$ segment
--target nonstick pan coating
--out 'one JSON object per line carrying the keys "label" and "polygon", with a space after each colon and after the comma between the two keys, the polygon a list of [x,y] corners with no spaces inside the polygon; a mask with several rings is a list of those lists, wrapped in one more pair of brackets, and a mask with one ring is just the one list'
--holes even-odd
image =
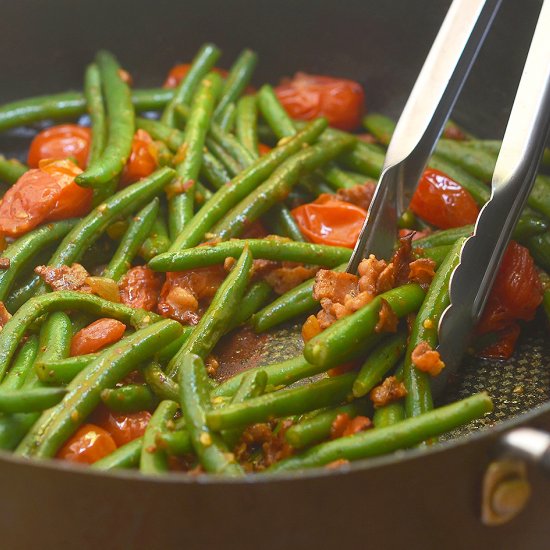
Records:
{"label": "nonstick pan coating", "polygon": [[[550,356],[546,328],[541,321],[523,337],[516,356],[507,363],[468,361],[446,399],[461,397],[488,388],[497,405],[494,415],[482,424],[515,418],[428,451],[415,451],[355,464],[345,472],[312,472],[284,479],[229,482],[220,480],[148,479],[125,473],[105,477],[57,464],[31,464],[8,457],[0,458],[0,486],[4,488],[0,518],[2,548],[212,548],[344,547],[351,544],[384,548],[546,548],[550,533],[545,516],[550,506],[548,486],[537,472],[530,472],[534,493],[526,510],[513,522],[496,530],[481,526],[479,519],[479,482],[500,433],[518,423],[550,428],[549,388]],[[158,86],[172,63],[188,60],[204,41],[213,41],[224,50],[223,64],[228,65],[242,47],[254,48],[261,55],[256,82],[275,81],[298,70],[352,77],[366,85],[368,108],[397,117],[450,2],[437,0],[391,1],[344,0],[335,2],[308,0],[158,1],[98,0],[87,2],[20,0],[1,1],[0,102],[81,87],[83,69],[98,48],[110,48],[135,77],[135,86]],[[502,136],[540,4],[537,0],[518,2],[506,0],[452,117],[481,138]],[[21,154],[30,138],[24,131],[0,136],[0,152]],[[296,340],[295,331],[286,329],[276,345],[265,347],[266,362],[280,358]]]}

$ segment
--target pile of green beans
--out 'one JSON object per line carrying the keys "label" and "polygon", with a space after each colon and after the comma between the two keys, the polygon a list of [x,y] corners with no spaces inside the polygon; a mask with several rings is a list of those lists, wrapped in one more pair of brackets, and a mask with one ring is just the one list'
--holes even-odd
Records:
{"label": "pile of green beans", "polygon": [[[188,70],[174,89],[135,90],[128,82],[116,57],[102,50],[84,71],[83,90],[21,100],[0,106],[0,132],[44,121],[77,119],[87,113],[92,133],[87,167],[74,181],[93,190],[93,207],[85,216],[42,224],[15,239],[8,238],[0,257],[0,303],[7,307],[0,336],[0,448],[31,458],[57,458],[81,427],[106,416],[150,413],[147,425],[137,437],[94,462],[94,470],[137,469],[145,475],[164,475],[180,460],[184,470],[239,478],[254,470],[277,473],[366,458],[420,445],[492,411],[491,399],[483,392],[444,406],[432,402],[429,376],[414,366],[411,353],[422,341],[437,348],[437,323],[448,302],[448,284],[464,239],[472,233],[472,225],[436,231],[411,213],[400,222],[404,228],[429,229],[428,234],[414,242],[413,257],[432,260],[436,276],[428,287],[409,282],[379,293],[369,303],[335,321],[306,342],[296,356],[269,365],[260,353],[257,364],[230,376],[212,374],[227,337],[256,334],[259,342],[278,334],[272,329],[302,321],[322,307],[314,297],[315,278],[295,282],[290,290],[277,296],[260,269],[266,265],[345,271],[352,249],[307,242],[289,208],[378,178],[395,123],[381,114],[367,114],[362,124],[378,143],[363,142],[357,135],[332,128],[324,117],[306,122],[290,119],[272,86],[264,84],[255,91],[250,85],[259,57],[245,48],[225,73],[215,68],[223,52],[210,42],[198,50]],[[196,301],[197,324],[186,324],[122,302],[125,293],[98,296],[89,278],[82,289],[54,290],[33,272],[38,265],[67,269],[79,262],[106,287],[124,289],[131,269],[139,266],[155,283],[155,293],[172,306],[180,300]],[[501,143],[476,139],[466,133],[464,141],[442,138],[428,164],[457,180],[481,207],[489,198],[489,183]],[[540,175],[513,236],[529,247],[539,266],[550,270],[550,178]],[[148,131],[162,160],[150,175],[121,188],[136,129]],[[117,319],[127,327],[120,340],[85,354],[71,356],[75,334],[99,318]],[[208,273],[215,265],[225,268],[224,280],[206,299],[167,284],[173,272]],[[390,375],[405,389],[405,396],[375,408],[371,392]],[[258,431],[290,449],[289,455],[270,465],[262,461],[265,443],[253,440]],[[0,155],[0,182],[14,186],[29,167]],[[334,439],[336,422],[363,416],[371,417],[370,429]],[[399,323],[394,334],[377,331],[382,308],[389,308]],[[259,222],[273,234],[251,238],[248,229]],[[546,286],[542,305],[550,317],[550,289]],[[135,298],[147,291],[137,286],[128,292]],[[263,143],[274,146],[264,155]]]}

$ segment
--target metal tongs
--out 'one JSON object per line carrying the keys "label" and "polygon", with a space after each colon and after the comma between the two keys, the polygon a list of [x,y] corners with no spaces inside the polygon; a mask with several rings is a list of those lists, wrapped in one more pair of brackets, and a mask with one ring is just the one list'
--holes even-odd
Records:
{"label": "metal tongs", "polygon": [[[463,245],[459,264],[452,275],[449,288],[450,302],[439,323],[439,350],[446,367],[433,383],[434,392],[439,392],[459,365],[473,329],[481,314],[509,239],[531,190],[550,126],[550,0],[544,0],[493,175],[491,197],[479,214],[473,235]],[[361,233],[348,266],[347,272],[355,273],[361,260],[371,254],[388,259],[392,254],[396,240],[397,219],[404,211],[457,99],[500,5],[501,0],[454,0],[435,40],[401,115],[388,148],[382,172]]]}

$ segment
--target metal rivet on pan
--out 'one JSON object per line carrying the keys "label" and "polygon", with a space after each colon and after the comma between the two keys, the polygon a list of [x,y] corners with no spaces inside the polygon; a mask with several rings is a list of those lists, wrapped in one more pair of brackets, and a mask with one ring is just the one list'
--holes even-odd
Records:
{"label": "metal rivet on pan", "polygon": [[483,482],[481,516],[482,522],[488,526],[497,526],[509,522],[519,514],[525,507],[529,499],[531,492],[530,484],[527,478],[527,469],[524,461],[507,459],[492,462],[486,470]]}

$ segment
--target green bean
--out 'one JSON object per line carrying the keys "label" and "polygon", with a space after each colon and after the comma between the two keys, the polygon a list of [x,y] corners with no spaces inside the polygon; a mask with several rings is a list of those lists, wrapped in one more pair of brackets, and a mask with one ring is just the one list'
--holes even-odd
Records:
{"label": "green bean", "polygon": [[527,241],[527,245],[537,264],[546,270],[550,270],[550,232],[545,232],[545,233],[531,237]]}
{"label": "green bean", "polygon": [[57,291],[57,292],[39,296],[31,299],[22,306],[5,325],[0,333],[0,379],[2,378],[17,347],[29,326],[44,314],[55,311],[72,309],[89,312],[100,317],[112,317],[137,328],[148,325],[160,317],[156,314],[143,310],[129,307],[122,304],[111,302],[90,294],[73,291]]}
{"label": "green bean", "polygon": [[17,390],[22,386],[30,372],[32,372],[34,362],[38,352],[39,343],[37,337],[32,335],[24,342],[19,351],[12,367],[7,374],[0,387],[2,389]]}
{"label": "green bean", "polygon": [[176,167],[177,175],[184,184],[191,182],[191,186],[183,193],[178,194],[169,199],[169,210],[168,214],[169,226],[169,233],[172,240],[176,238],[193,215],[193,197],[195,183],[199,175],[202,153],[215,102],[221,89],[221,77],[215,73],[209,73],[201,82],[193,100],[189,121],[186,126],[185,139],[180,149],[185,157]]}
{"label": "green bean", "polygon": [[142,244],[139,253],[146,261],[148,261],[157,255],[166,252],[170,246],[170,240],[168,234],[168,230],[162,211],[156,218],[149,236],[147,238]]}
{"label": "green bean", "polygon": [[298,262],[329,267],[334,267],[348,260],[351,255],[351,250],[347,248],[294,241],[281,238],[268,238],[266,239],[234,239],[224,242],[162,254],[154,258],[149,262],[149,266],[156,271],[179,271],[223,263],[227,257],[238,258],[247,246],[255,258],[277,261],[287,261]]}
{"label": "green bean", "polygon": [[96,57],[96,61],[100,74],[105,96],[105,100],[109,118],[109,127],[106,145],[100,156],[93,162],[89,163],[87,169],[75,178],[76,183],[85,187],[99,188],[115,179],[122,171],[130,154],[134,132],[134,108],[132,104],[129,87],[123,80],[120,74],[120,67],[114,57],[109,52],[99,51]]}
{"label": "green bean", "polygon": [[211,137],[209,135],[205,141],[206,147],[210,152],[227,170],[231,177],[237,176],[244,168],[224,147]]}
{"label": "green bean", "polygon": [[105,457],[91,464],[90,468],[105,471],[117,469],[129,469],[138,466],[141,454],[143,442],[143,437],[139,437],[123,445]]}
{"label": "green bean", "polygon": [[258,106],[263,117],[278,138],[293,136],[296,132],[293,121],[288,115],[278,100],[273,89],[270,85],[266,84],[260,88],[258,95]]}
{"label": "green bean", "polygon": [[257,63],[257,56],[252,50],[245,49],[241,53],[232,66],[225,80],[220,99],[214,113],[214,119],[219,121],[222,114],[228,105],[237,100],[248,84]]}
{"label": "green bean", "polygon": [[401,402],[394,402],[374,410],[373,421],[375,428],[385,428],[402,421],[406,418],[404,406]]}
{"label": "green bean", "polygon": [[242,169],[246,168],[251,164],[252,164],[257,157],[251,153],[231,134],[226,132],[216,123],[212,123],[210,127],[209,133],[213,140],[217,143],[240,165]]}
{"label": "green bean", "polygon": [[181,333],[181,324],[171,320],[164,320],[137,331],[118,343],[118,345],[104,352],[67,386],[68,393],[60,404],[44,412],[40,418],[18,447],[17,454],[44,458],[53,456],[64,442],[81,424],[99,403],[102,390],[113,386],[135,368],[136,363],[146,360],[154,354],[155,348],[164,345]]}
{"label": "green bean", "polygon": [[211,431],[205,419],[211,408],[209,395],[208,378],[204,364],[199,356],[190,353],[183,357],[179,374],[180,398],[180,404],[193,447],[199,458],[201,464],[207,472],[216,473],[221,473],[233,476],[242,475],[242,468],[236,463],[233,455],[229,453],[227,447],[219,435]]}
{"label": "green bean", "polygon": [[181,347],[187,340],[194,329],[194,326],[184,326],[182,329],[182,333],[180,337],[166,346],[162,349],[158,351],[155,357],[158,361],[163,362],[170,360],[177,353]]}
{"label": "green bean", "polygon": [[324,410],[291,426],[285,433],[285,438],[292,447],[296,449],[302,449],[311,445],[327,439],[330,435],[333,423],[337,416],[342,414],[346,414],[351,418],[366,413],[368,409],[366,400],[357,400],[349,404],[341,406],[334,407]]}
{"label": "green bean", "polygon": [[353,387],[353,393],[355,397],[361,397],[365,395],[379,383],[383,380],[384,376],[392,369],[404,353],[407,343],[407,335],[405,331],[402,331],[381,342],[369,355],[367,359],[363,364],[355,381]]}
{"label": "green bean", "polygon": [[236,117],[236,106],[234,102],[229,103],[221,113],[219,119],[219,128],[226,132],[232,132],[235,125]]}
{"label": "green bean", "polygon": [[115,388],[107,388],[101,392],[101,401],[111,410],[117,412],[135,412],[152,409],[157,401],[154,395],[147,385],[139,384],[130,384]]}
{"label": "green bean", "polygon": [[258,143],[257,126],[258,110],[256,96],[252,95],[241,97],[237,104],[236,119],[236,135],[241,144],[255,157],[259,157]]}
{"label": "green bean", "polygon": [[416,249],[421,252],[417,254],[419,258],[427,258],[433,260],[437,266],[441,265],[441,264],[447,256],[450,250],[451,245],[444,245],[440,246],[422,249]]}
{"label": "green bean", "polygon": [[175,430],[173,431],[166,431],[157,437],[157,446],[164,448],[171,455],[178,456],[182,456],[193,452],[193,447],[191,442],[191,438],[187,430]]}
{"label": "green bean", "polygon": [[337,321],[321,333],[308,341],[304,349],[304,357],[311,363],[328,368],[341,364],[351,359],[369,343],[373,344],[377,341],[379,336],[374,329],[379,320],[379,312],[382,305],[382,300],[386,301],[397,317],[402,317],[416,311],[420,306],[424,298],[424,292],[417,284],[407,284],[377,296],[374,300],[351,315]]}
{"label": "green bean", "polygon": [[175,177],[175,171],[167,167],[158,170],[146,178],[118,192],[103,203],[93,209],[91,213],[78,222],[66,236],[50,260],[49,265],[56,267],[63,265],[70,265],[80,259],[84,251],[94,243],[110,224],[114,220],[120,216],[125,216],[138,209],[151,200]]}
{"label": "green bean", "polygon": [[88,161],[90,163],[96,163],[101,156],[105,148],[107,140],[107,123],[103,98],[102,93],[102,80],[100,72],[97,65],[94,63],[88,66],[85,73],[84,84],[84,94],[86,101],[87,110],[91,121],[92,136]]}
{"label": "green bean", "polygon": [[388,146],[395,128],[395,122],[387,117],[378,113],[370,113],[362,119],[362,126],[378,140],[383,146]]}
{"label": "green bean", "polygon": [[14,184],[29,168],[19,161],[15,159],[7,159],[2,155],[0,155],[0,181],[10,184]]}
{"label": "green bean", "polygon": [[196,89],[201,81],[214,66],[220,55],[221,51],[213,44],[208,43],[203,45],[195,57],[188,72],[175,89],[173,97],[166,106],[162,114],[161,119],[162,123],[171,127],[176,127],[175,109],[178,104],[190,104]]}
{"label": "green bean", "polygon": [[275,148],[271,152],[257,160],[248,168],[233,179],[229,185],[225,185],[216,192],[211,199],[207,201],[199,213],[187,225],[170,247],[171,252],[198,245],[215,223],[219,220],[232,208],[251,193],[258,185],[271,175],[276,168],[286,159],[301,149],[304,143],[310,143],[316,139],[326,127],[326,121],[320,120],[312,123],[285,144]]}
{"label": "green bean", "polygon": [[355,372],[325,379],[303,386],[281,390],[265,394],[255,398],[249,399],[244,403],[227,405],[221,408],[209,411],[207,415],[208,426],[213,430],[219,430],[240,427],[259,422],[264,422],[271,419],[304,413],[316,409],[341,403],[349,396],[355,376]]}
{"label": "green bean", "polygon": [[56,384],[64,384],[69,382],[100,355],[97,353],[91,353],[89,354],[51,361],[46,362],[38,361],[35,365],[36,372],[40,380],[45,383]]}
{"label": "green bean", "polygon": [[133,259],[137,255],[139,248],[151,231],[159,210],[159,199],[155,198],[133,217],[131,222],[120,243],[113,257],[103,272],[102,276],[110,278],[118,282],[122,276],[131,266]]}
{"label": "green bean", "polygon": [[307,148],[286,161],[262,184],[252,192],[230,211],[212,229],[212,233],[224,240],[237,236],[242,232],[247,224],[251,223],[268,211],[271,206],[287,196],[290,191],[304,175],[313,171],[339,154],[351,145],[352,141],[346,138],[342,138],[317,144]]}
{"label": "green bean", "polygon": [[176,382],[166,375],[158,362],[153,361],[143,368],[143,372],[145,380],[147,384],[159,399],[179,399],[179,388]]}
{"label": "green bean", "polygon": [[392,425],[388,427],[361,432],[349,437],[341,438],[313,447],[304,453],[281,461],[271,466],[266,472],[272,473],[326,465],[338,459],[355,460],[386,454],[400,449],[413,447],[424,441],[449,431],[482,416],[493,409],[492,401],[486,393],[478,393],[468,398]]}
{"label": "green bean", "polygon": [[222,163],[207,150],[204,150],[202,159],[200,175],[217,190],[221,188],[231,180],[231,177]]}
{"label": "green bean", "polygon": [[0,388],[0,413],[20,413],[39,412],[55,405],[61,401],[66,393],[66,388],[50,387],[43,388],[37,387],[35,388],[24,388],[15,390]]}
{"label": "green bean", "polygon": [[306,242],[298,226],[287,207],[283,203],[273,204],[267,215],[275,222],[274,224],[278,229],[282,235],[298,242]]}
{"label": "green bean", "polygon": [[175,379],[184,357],[190,354],[196,354],[204,360],[211,351],[230,325],[248,284],[253,257],[246,246],[237,263],[218,289],[210,305],[189,337],[178,352],[172,359],[168,365],[167,374]]}
{"label": "green bean", "polygon": [[22,270],[27,266],[29,261],[36,255],[38,251],[46,247],[50,244],[64,237],[76,224],[76,220],[70,219],[43,225],[29,232],[16,240],[12,243],[2,252],[1,257],[9,259],[9,268],[0,271],[0,302],[5,300],[16,278],[20,276]]}
{"label": "green bean", "polygon": [[232,324],[232,329],[248,321],[270,298],[273,292],[271,286],[265,281],[257,281],[249,287],[239,305],[238,311],[236,311]]}
{"label": "green bean", "polygon": [[550,321],[550,290],[546,290],[544,291],[543,300],[543,308],[545,312],[547,319],[549,319]]}
{"label": "green bean", "polygon": [[375,182],[372,180],[367,180],[364,176],[341,170],[336,164],[328,165],[323,172],[323,176],[332,189],[336,191],[340,189],[345,189],[353,187],[359,184],[363,184],[369,181]]}
{"label": "green bean", "polygon": [[[249,399],[257,397],[263,394],[265,390],[267,382],[267,374],[262,370],[256,370],[252,371],[247,371],[242,379],[241,383],[231,400],[231,404],[243,403]],[[225,430],[221,432],[222,437],[229,448],[233,448],[237,443],[242,434],[242,428],[236,428],[231,430]]]}
{"label": "green bean", "polygon": [[404,383],[407,390],[407,395],[405,399],[405,408],[407,417],[417,416],[433,408],[430,384],[428,373],[421,371],[414,366],[411,356],[414,349],[422,342],[428,343],[433,350],[437,344],[437,329],[440,317],[449,303],[448,288],[450,277],[460,258],[460,252],[464,241],[460,239],[454,244],[446,259],[437,271],[414,321],[406,352],[404,366]]}
{"label": "green bean", "polygon": [[151,418],[144,433],[140,459],[140,469],[141,473],[152,475],[157,475],[168,471],[168,457],[165,449],[161,446],[157,445],[157,438],[163,433],[167,431],[167,424],[172,421],[175,414],[178,408],[178,404],[174,401],[166,400],[160,403]]}
{"label": "green bean", "polygon": [[[364,175],[373,178],[378,178],[380,174],[384,160],[384,154],[375,147],[368,143],[357,141],[353,149],[341,157],[340,159],[347,168]],[[335,129],[331,132],[337,132]]]}
{"label": "green bean", "polygon": [[[314,312],[318,309],[319,303],[313,297],[313,290],[315,279],[313,278],[303,282],[279,297],[252,317],[252,325],[256,332],[263,332],[292,319],[299,316]],[[334,268],[335,271],[343,271],[347,268],[347,263]]]}

